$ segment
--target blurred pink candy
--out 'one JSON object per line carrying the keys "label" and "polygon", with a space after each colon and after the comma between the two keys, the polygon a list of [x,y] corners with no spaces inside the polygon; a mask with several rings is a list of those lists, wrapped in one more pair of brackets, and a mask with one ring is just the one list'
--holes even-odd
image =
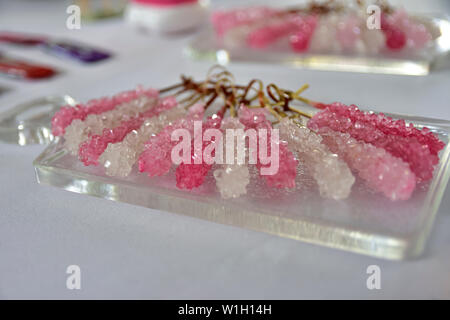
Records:
{"label": "blurred pink candy", "polygon": [[114,96],[91,100],[85,104],[79,104],[75,107],[67,106],[63,106],[60,110],[56,112],[52,119],[52,134],[55,136],[62,136],[65,132],[65,128],[75,119],[79,119],[83,120],[90,114],[99,114],[113,109],[117,106],[134,100],[144,95],[148,97],[158,97],[158,90],[150,88],[146,90],[140,87],[138,89],[124,92],[122,92]]}

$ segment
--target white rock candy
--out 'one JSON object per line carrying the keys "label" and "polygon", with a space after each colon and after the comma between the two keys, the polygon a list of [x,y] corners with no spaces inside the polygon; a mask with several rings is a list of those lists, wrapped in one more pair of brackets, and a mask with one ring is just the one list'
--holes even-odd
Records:
{"label": "white rock candy", "polygon": [[158,99],[154,97],[149,97],[143,96],[129,102],[121,104],[114,109],[100,114],[91,114],[86,117],[84,121],[77,119],[73,120],[72,122],[65,130],[64,139],[65,137],[64,147],[74,155],[78,154],[80,144],[88,139],[90,135],[97,134],[101,134],[105,128],[113,128],[119,125],[123,121],[139,115],[139,113],[156,106]]}
{"label": "white rock candy", "polygon": [[361,37],[364,44],[364,52],[370,54],[375,54],[380,52],[385,46],[385,38],[384,34],[381,30],[377,29],[373,29],[371,30],[367,28],[362,28],[362,30]]}
{"label": "white rock candy", "polygon": [[317,25],[312,36],[309,47],[309,51],[321,53],[322,52],[329,52],[338,53],[342,51],[341,45],[337,39],[336,33],[340,19],[340,15],[331,13],[325,16],[320,17]]}
{"label": "white rock candy", "polygon": [[347,133],[336,132],[327,128],[321,128],[319,132],[327,146],[345,160],[352,169],[356,170],[361,178],[366,181],[367,185],[373,189],[383,193],[391,200],[408,200],[416,187],[416,178],[408,164],[401,159],[393,156],[384,149],[375,146],[369,143],[364,143],[353,138]]}
{"label": "white rock candy", "polygon": [[[214,177],[216,181],[216,185],[223,199],[236,198],[247,193],[246,188],[250,181],[250,176],[248,166],[246,163],[240,164],[237,163],[237,144],[235,140],[234,147],[234,164],[221,164],[214,172]],[[236,118],[224,118],[221,128],[224,132],[224,137],[223,141],[224,145],[224,150],[226,150],[226,129],[240,129],[244,130],[244,125]],[[226,159],[226,151],[223,154],[224,159]]]}
{"label": "white rock candy", "polygon": [[166,126],[171,124],[174,121],[186,116],[186,110],[181,106],[177,106],[162,113],[157,116],[146,119],[139,129],[131,131],[121,142],[110,144],[108,146],[99,159],[99,163],[104,166],[106,174],[110,176],[119,176],[124,177],[129,175],[140,154],[142,153],[145,147],[145,144],[151,136],[156,134]]}
{"label": "white rock candy", "polygon": [[287,118],[283,118],[278,125],[281,140],[287,141],[291,150],[298,153],[300,162],[304,163],[307,167],[311,169],[314,178],[318,184],[321,196],[338,200],[343,199],[348,197],[355,179],[346,163],[337,157],[338,156],[330,151],[327,146],[322,143],[322,138],[317,134],[305,127],[297,125],[291,120]]}

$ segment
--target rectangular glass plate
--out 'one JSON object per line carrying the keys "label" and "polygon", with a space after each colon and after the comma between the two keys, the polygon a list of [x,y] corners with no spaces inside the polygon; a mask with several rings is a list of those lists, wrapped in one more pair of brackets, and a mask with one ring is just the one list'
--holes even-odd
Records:
{"label": "rectangular glass plate", "polygon": [[319,70],[355,72],[412,75],[427,75],[434,68],[448,67],[448,60],[450,49],[450,23],[447,19],[424,16],[420,18],[434,24],[440,31],[441,35],[435,40],[431,47],[412,53],[408,53],[403,51],[382,53],[375,55],[351,54],[342,54],[296,53],[287,48],[278,47],[274,46],[263,50],[258,50],[245,47],[232,47],[224,45],[219,37],[217,37],[212,27],[204,28],[190,43],[186,51],[188,55],[195,59],[207,59],[214,60],[221,64],[226,64],[231,61],[274,63]]}
{"label": "rectangular glass plate", "polygon": [[144,174],[140,174],[135,166],[130,176],[123,178],[110,177],[105,175],[101,167],[86,167],[76,157],[69,154],[63,147],[63,140],[59,138],[52,142],[34,162],[38,183],[55,186],[70,191],[172,212],[294,239],[388,259],[402,259],[415,257],[421,254],[424,248],[449,177],[449,121],[389,114],[394,118],[402,118],[420,128],[426,126],[436,133],[446,144],[440,155],[440,163],[436,168],[431,182],[423,185],[418,185],[410,200],[393,202],[381,195],[372,192],[357,178],[349,199],[338,201],[321,198],[314,181],[304,168],[299,167],[300,173],[297,178],[297,188],[291,191],[267,188],[262,179],[252,179],[248,188],[248,194],[237,199],[223,200],[216,190],[214,177],[210,174],[202,186],[192,191],[183,191],[176,188],[174,170],[162,177],[149,178]]}

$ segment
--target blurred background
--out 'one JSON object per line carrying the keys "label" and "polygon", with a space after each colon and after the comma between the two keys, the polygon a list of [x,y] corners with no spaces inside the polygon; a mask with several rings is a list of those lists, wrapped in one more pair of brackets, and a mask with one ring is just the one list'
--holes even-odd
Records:
{"label": "blurred background", "polygon": [[[36,182],[32,162],[44,147],[36,146],[21,148],[12,145],[0,144],[0,292],[0,298],[248,298],[450,298],[450,232],[450,202],[449,191],[444,195],[427,253],[421,259],[405,262],[391,262],[315,246],[148,209],[71,193],[59,189],[39,186]],[[36,81],[27,81],[0,77],[0,112],[37,97],[66,94],[82,101],[134,88],[138,85],[160,88],[175,83],[182,73],[201,80],[214,62],[189,59],[184,50],[199,29],[166,34],[164,28],[158,32],[126,21],[120,11],[130,3],[123,0],[72,1],[56,0],[0,0],[0,31],[23,32],[81,43],[110,53],[111,57],[94,64],[83,64],[73,59],[61,59],[38,48],[0,44],[0,54],[50,66],[59,72],[53,77]],[[428,76],[410,76],[305,70],[283,65],[252,63],[231,63],[228,67],[242,84],[256,77],[291,90],[309,82],[308,98],[325,102],[338,101],[368,109],[450,120],[450,74],[448,70],[435,70]],[[450,0],[391,0],[390,4],[402,6],[411,13],[450,15]],[[83,266],[86,286],[78,292],[65,289],[65,266],[74,263]],[[213,0],[202,2],[202,7],[209,11],[237,6],[275,4],[275,1]],[[378,264],[383,272],[382,290],[368,291],[365,285],[367,265]],[[67,21],[73,12],[67,9],[75,3],[87,12],[79,28],[68,29]],[[297,5],[307,1],[276,1],[276,6]],[[163,22],[154,18],[151,23]],[[134,19],[140,20],[137,12]]]}
{"label": "blurred background", "polygon": [[[0,52],[28,61],[39,62],[56,68],[60,73],[51,79],[31,82],[12,80],[0,77],[0,87],[10,89],[7,94],[0,94],[0,110],[35,95],[60,94],[66,93],[82,101],[89,98],[112,93],[141,84],[161,87],[176,81],[180,73],[192,74],[197,77],[202,77],[213,62],[209,61],[193,61],[184,54],[185,48],[203,24],[199,22],[199,28],[187,31],[167,34],[163,30],[171,27],[158,20],[164,26],[157,32],[149,28],[143,28],[141,24],[127,22],[122,15],[96,20],[91,16],[100,16],[98,9],[119,11],[131,3],[125,0],[79,0],[75,1],[53,0],[0,0],[0,31],[28,32],[52,38],[72,41],[103,49],[112,53],[113,57],[97,64],[84,65],[65,59],[58,59],[36,48],[26,48],[0,44]],[[435,93],[433,103],[444,106],[443,93],[438,92],[440,74],[424,78],[336,73],[319,72],[266,65],[260,65],[256,68],[243,64],[232,64],[230,67],[243,82],[254,76],[280,81],[280,85],[286,85],[296,78],[300,82],[307,81],[311,86],[310,94],[321,88],[322,101],[345,99],[348,92],[348,81],[359,80],[352,84],[353,98],[343,102],[357,102],[364,106],[380,107],[386,109],[397,108],[410,114],[422,114],[421,109],[425,100],[423,92]],[[445,0],[395,0],[388,3],[401,6],[413,13],[429,13],[443,15],[450,14],[450,2]],[[274,5],[273,1],[210,0],[201,2],[209,12],[222,8],[252,5]],[[82,10],[81,29],[69,29],[66,24],[73,11],[67,11],[71,4],[78,4]],[[409,93],[413,103],[405,102],[403,95],[390,94],[396,91],[406,90],[412,86],[421,89]],[[447,117],[444,108],[426,109],[430,117]],[[292,6],[306,3],[306,1],[284,1],[276,1],[276,6]],[[379,94],[378,90],[386,90],[383,94]],[[151,16],[148,21],[157,19]],[[199,21],[207,22],[208,18]],[[158,0],[163,3],[168,1]]]}

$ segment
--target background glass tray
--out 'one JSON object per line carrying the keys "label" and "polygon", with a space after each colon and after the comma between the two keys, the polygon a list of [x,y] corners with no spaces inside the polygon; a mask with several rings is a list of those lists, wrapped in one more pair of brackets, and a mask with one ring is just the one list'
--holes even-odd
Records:
{"label": "background glass tray", "polygon": [[234,61],[275,63],[320,70],[357,72],[411,75],[427,75],[432,69],[449,68],[450,36],[450,23],[448,19],[425,16],[419,18],[433,24],[439,29],[441,34],[434,42],[431,47],[410,54],[404,51],[382,53],[374,55],[311,53],[294,53],[289,47],[284,48],[273,46],[263,50],[259,50],[246,47],[234,47],[226,46],[222,43],[221,38],[217,37],[212,27],[205,28],[194,38],[186,49],[187,54],[196,59],[207,59],[214,60],[221,64],[226,64]]}
{"label": "background glass tray", "polygon": [[53,136],[51,132],[51,120],[54,113],[64,105],[76,106],[75,100],[67,94],[62,96],[47,96],[28,101],[11,108],[4,112],[0,113],[0,141],[24,146],[32,144],[47,144],[53,140]]}
{"label": "background glass tray", "polygon": [[214,177],[210,174],[202,186],[192,191],[183,191],[176,188],[174,170],[164,177],[150,178],[138,172],[135,165],[130,176],[125,178],[110,177],[104,174],[101,167],[86,167],[76,157],[69,154],[63,147],[63,140],[59,138],[52,142],[34,162],[38,183],[59,187],[70,191],[177,213],[221,223],[264,232],[280,236],[360,253],[390,259],[401,259],[415,257],[422,253],[449,177],[449,121],[396,115],[390,115],[396,118],[403,118],[419,127],[426,126],[435,132],[447,145],[440,155],[440,162],[435,171],[433,180],[427,184],[419,185],[409,201],[392,202],[380,194],[375,194],[365,187],[364,183],[357,179],[349,198],[341,201],[320,198],[315,182],[304,168],[300,167],[297,179],[297,188],[291,191],[267,188],[263,179],[252,179],[248,187],[249,193],[241,198],[224,201],[216,191]]}

